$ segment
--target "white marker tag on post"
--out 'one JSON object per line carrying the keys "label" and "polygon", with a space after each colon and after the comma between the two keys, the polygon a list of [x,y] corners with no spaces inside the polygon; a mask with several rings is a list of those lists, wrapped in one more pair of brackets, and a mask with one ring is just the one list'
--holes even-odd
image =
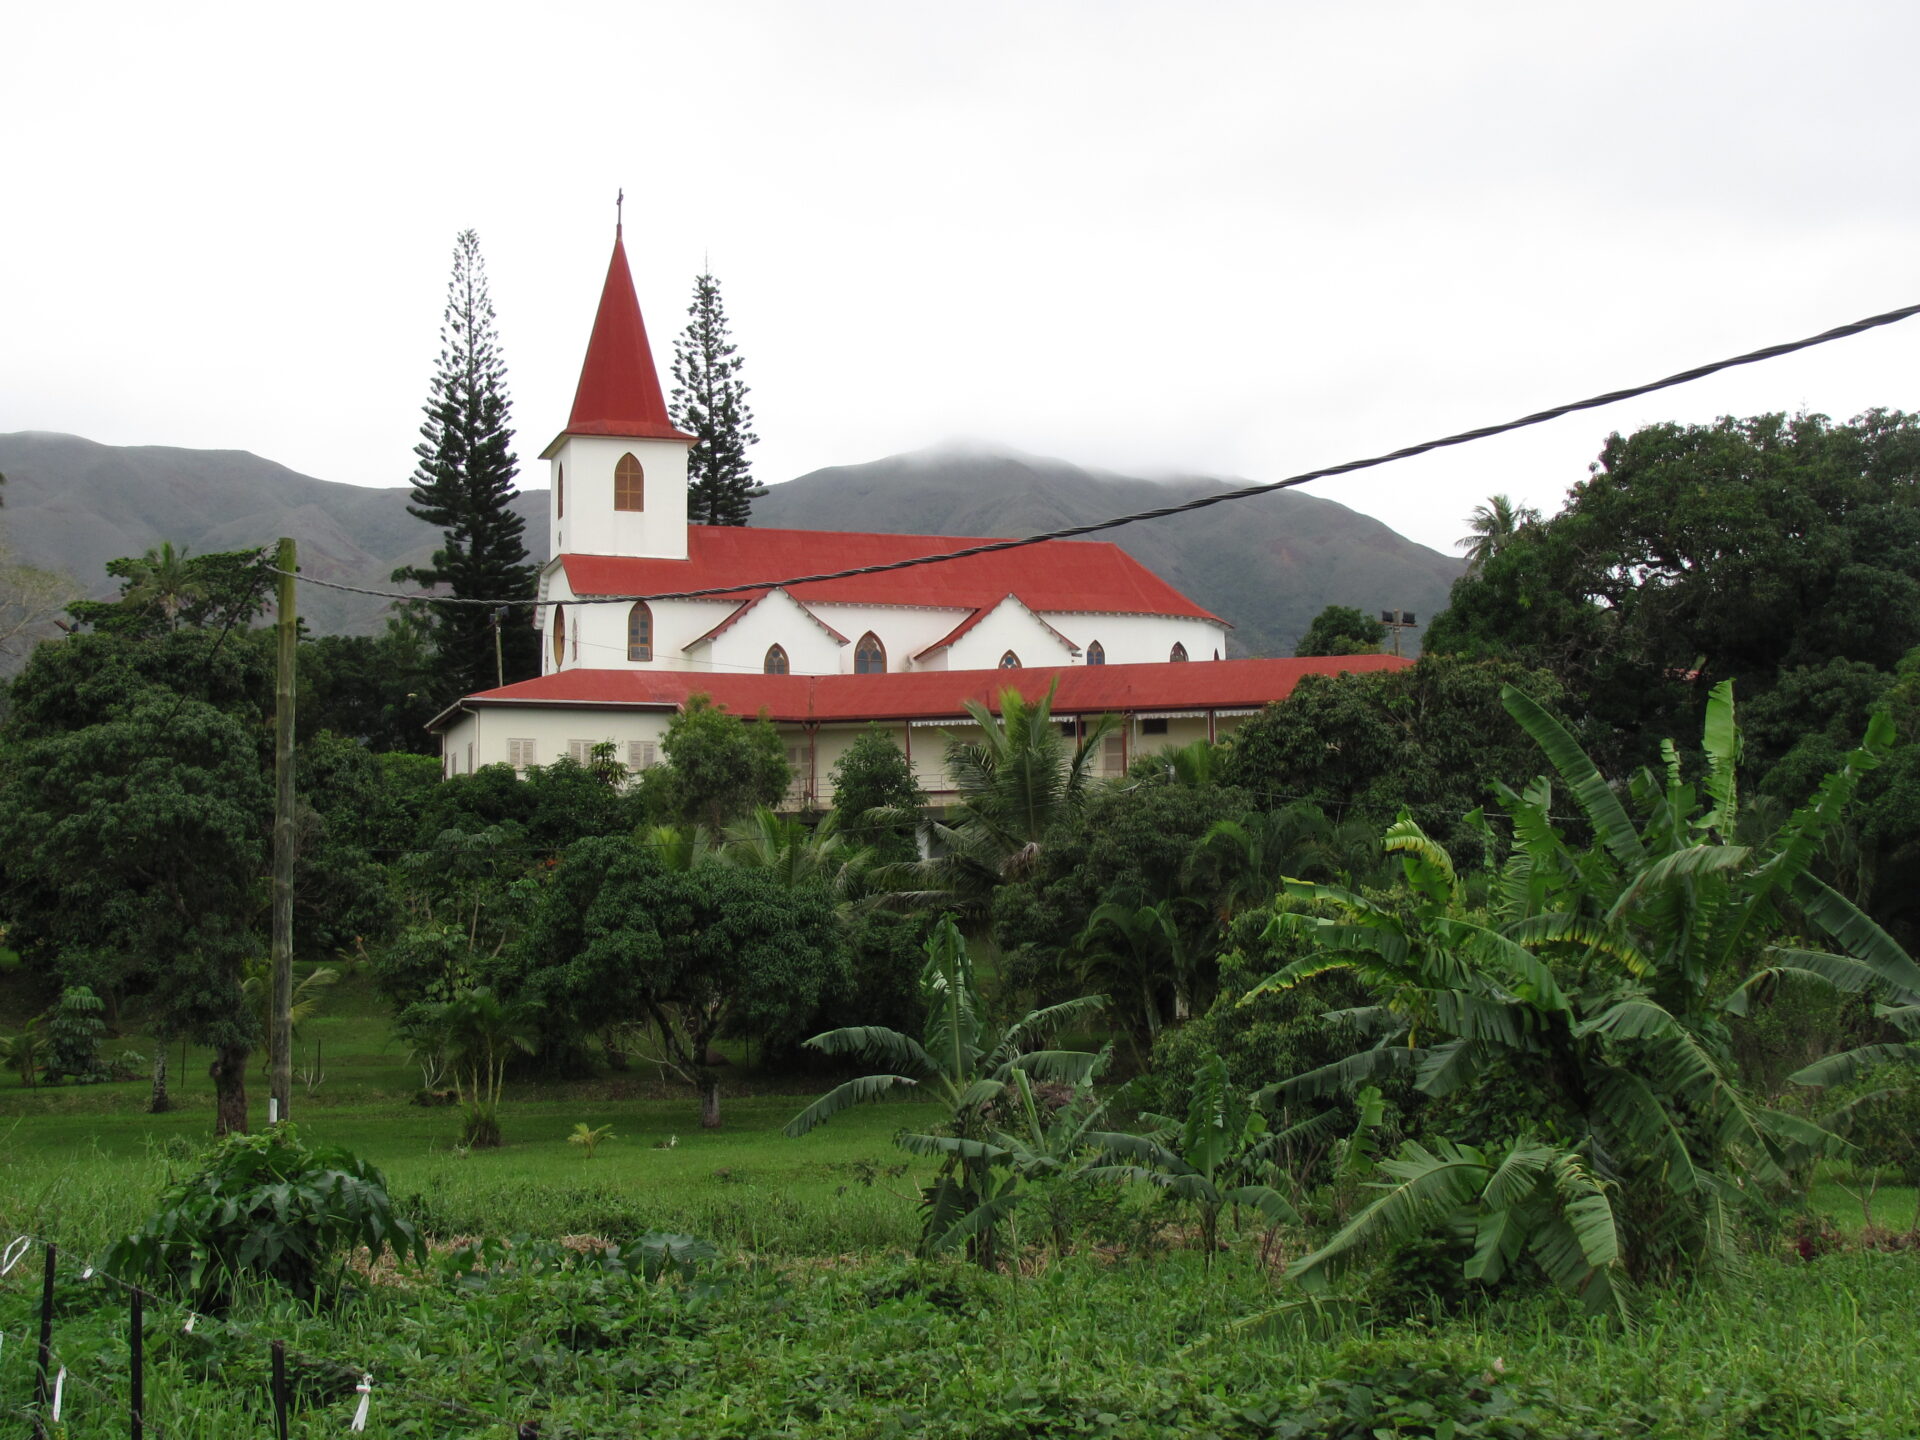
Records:
{"label": "white marker tag on post", "polygon": [[67,1376],[67,1370],[63,1365],[57,1373],[51,1405],[50,1418],[53,1423],[58,1424],[61,1419],[63,1400],[64,1383]]}
{"label": "white marker tag on post", "polygon": [[32,1237],[23,1235],[18,1237],[7,1246],[4,1251],[0,1251],[0,1276],[4,1276],[11,1271],[31,1246]]}
{"label": "white marker tag on post", "polygon": [[371,1373],[366,1373],[356,1388],[360,1398],[349,1428],[353,1432],[361,1432],[365,1430],[369,1412],[372,1381]]}

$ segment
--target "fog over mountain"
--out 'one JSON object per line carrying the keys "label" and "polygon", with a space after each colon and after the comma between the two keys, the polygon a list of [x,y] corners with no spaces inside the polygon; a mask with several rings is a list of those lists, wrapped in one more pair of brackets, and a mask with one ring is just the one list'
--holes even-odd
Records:
{"label": "fog over mountain", "polygon": [[[69,435],[24,432],[0,436],[0,472],[7,476],[0,527],[19,559],[70,574],[91,595],[115,593],[104,563],[168,541],[197,553],[262,546],[285,534],[297,540],[303,572],[316,578],[386,590],[394,567],[428,560],[437,534],[406,512],[406,488],[365,488],[309,477],[247,452],[107,446]],[[1415,610],[1423,623],[1444,601],[1461,562],[1405,539],[1383,524],[1319,496],[1289,490],[1105,534],[1234,627],[1233,655],[1286,655],[1318,610],[1331,603]],[[989,536],[1026,534],[1170,503],[1237,484],[1210,477],[1151,480],[1080,469],[1068,463],[979,448],[941,447],[857,465],[823,469],[774,487],[754,507],[755,524],[798,528]],[[384,624],[383,602],[310,586],[302,590],[302,616],[316,632],[366,633]],[[523,489],[514,506],[527,520],[528,549],[538,562],[547,558],[547,490]]]}

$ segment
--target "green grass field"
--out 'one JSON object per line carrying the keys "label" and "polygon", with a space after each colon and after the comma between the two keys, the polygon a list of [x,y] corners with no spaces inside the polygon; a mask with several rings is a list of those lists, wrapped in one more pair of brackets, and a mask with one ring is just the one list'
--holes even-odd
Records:
{"label": "green grass field", "polygon": [[[344,1431],[358,1373],[376,1376],[369,1435],[509,1435],[526,1419],[555,1437],[887,1437],[1164,1436],[1608,1440],[1658,1436],[1886,1440],[1914,1435],[1920,1406],[1920,1257],[1846,1245],[1807,1264],[1782,1245],[1756,1251],[1732,1283],[1640,1293],[1631,1330],[1582,1318],[1565,1298],[1525,1288],[1498,1294],[1458,1312],[1418,1299],[1405,1314],[1302,1301],[1277,1273],[1294,1236],[1263,1258],[1256,1234],[1241,1234],[1208,1270],[1176,1215],[1153,1214],[1132,1197],[1090,1222],[1085,1244],[1064,1260],[1030,1250],[1020,1269],[989,1276],[959,1261],[913,1261],[918,1176],[890,1140],[929,1113],[911,1102],[857,1109],[799,1142],[778,1133],[811,1091],[743,1070],[729,1087],[721,1131],[701,1133],[693,1096],[640,1073],[574,1085],[509,1089],[500,1150],[462,1153],[457,1111],[408,1104],[419,1078],[390,1044],[376,997],[355,978],[302,1033],[303,1066],[317,1040],[327,1077],[294,1108],[307,1139],[350,1147],[386,1170],[395,1199],[446,1248],[461,1236],[630,1238],[657,1229],[710,1240],[720,1253],[687,1281],[529,1263],[455,1279],[432,1270],[387,1276],[316,1309],[257,1294],[185,1331],[183,1313],[160,1307],[148,1317],[148,1417],[170,1440],[272,1433],[263,1378],[268,1338],[287,1340],[294,1357],[296,1437]],[[144,1115],[147,1082],[31,1090],[0,1080],[0,1244],[24,1232],[63,1246],[54,1351],[69,1371],[64,1436],[127,1434],[124,1294],[83,1267],[149,1214],[162,1183],[190,1166],[212,1122],[203,1055],[174,1075],[181,1111]],[[0,1281],[0,1435],[27,1434],[38,1253]],[[1836,1170],[1813,1196],[1842,1229],[1859,1230],[1858,1180]],[[1872,1218],[1895,1231],[1912,1223],[1913,1193],[1882,1188]],[[591,1162],[567,1138],[576,1121],[614,1128]]]}

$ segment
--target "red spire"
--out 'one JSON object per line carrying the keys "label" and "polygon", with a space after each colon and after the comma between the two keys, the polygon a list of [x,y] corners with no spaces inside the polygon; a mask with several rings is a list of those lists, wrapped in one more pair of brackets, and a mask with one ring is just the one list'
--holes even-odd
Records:
{"label": "red spire", "polygon": [[571,434],[691,440],[674,427],[668,414],[622,242],[619,225],[613,252],[566,431]]}

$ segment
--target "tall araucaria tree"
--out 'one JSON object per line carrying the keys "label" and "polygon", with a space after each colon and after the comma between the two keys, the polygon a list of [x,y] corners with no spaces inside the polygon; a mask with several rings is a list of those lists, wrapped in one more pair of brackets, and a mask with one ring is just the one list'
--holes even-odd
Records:
{"label": "tall araucaria tree", "polygon": [[[457,238],[441,337],[442,348],[424,414],[409,513],[443,529],[443,541],[429,565],[396,569],[394,578],[439,587],[447,598],[432,605],[440,700],[495,686],[497,679],[494,623],[500,624],[500,664],[508,683],[539,673],[538,637],[530,622],[537,575],[523,542],[524,520],[509,507],[517,471],[506,379],[477,233],[466,229]],[[447,602],[492,597],[528,601],[497,617],[491,607]]]}
{"label": "tall araucaria tree", "polygon": [[741,526],[748,524],[752,500],[766,493],[752,478],[745,447],[758,442],[747,397],[748,388],[739,377],[743,363],[731,338],[717,279],[709,272],[696,277],[687,328],[675,342],[670,414],[675,426],[697,438],[688,458],[688,518],[690,523]]}

